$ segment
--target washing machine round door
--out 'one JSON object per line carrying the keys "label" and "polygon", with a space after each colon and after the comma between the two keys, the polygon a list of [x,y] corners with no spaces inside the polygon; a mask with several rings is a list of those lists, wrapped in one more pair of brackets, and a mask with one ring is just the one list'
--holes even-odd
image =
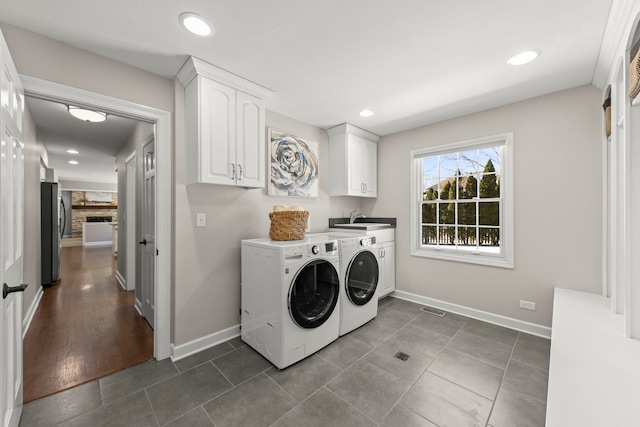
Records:
{"label": "washing machine round door", "polygon": [[375,256],[372,252],[367,250],[359,252],[351,261],[346,273],[346,293],[350,301],[356,305],[364,305],[370,301],[375,295],[379,277],[379,268],[377,260]]}
{"label": "washing machine round door", "polygon": [[325,260],[315,260],[308,263],[297,272],[290,289],[288,305],[290,314],[295,323],[301,327],[309,329],[319,327],[331,316],[337,304],[339,293],[339,276],[333,264]]}

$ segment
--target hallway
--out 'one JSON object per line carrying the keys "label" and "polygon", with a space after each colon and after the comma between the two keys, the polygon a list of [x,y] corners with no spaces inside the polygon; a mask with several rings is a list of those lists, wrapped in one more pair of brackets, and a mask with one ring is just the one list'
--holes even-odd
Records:
{"label": "hallway", "polygon": [[125,292],[115,279],[116,260],[111,253],[111,246],[90,248],[80,247],[62,247],[62,278],[58,284],[44,289],[44,294],[24,340],[24,403],[79,385],[135,365],[153,358],[153,331],[134,308],[134,291]]}

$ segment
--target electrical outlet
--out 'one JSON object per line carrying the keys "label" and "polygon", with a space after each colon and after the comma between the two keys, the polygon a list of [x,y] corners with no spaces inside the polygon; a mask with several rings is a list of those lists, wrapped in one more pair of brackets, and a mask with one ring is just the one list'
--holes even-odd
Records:
{"label": "electrical outlet", "polygon": [[536,303],[534,302],[524,300],[520,300],[520,308],[528,310],[536,311]]}

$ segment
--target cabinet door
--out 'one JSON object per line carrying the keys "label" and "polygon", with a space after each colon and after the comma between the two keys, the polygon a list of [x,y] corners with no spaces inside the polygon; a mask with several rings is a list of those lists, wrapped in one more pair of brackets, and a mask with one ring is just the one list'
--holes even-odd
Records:
{"label": "cabinet door", "polygon": [[236,157],[237,185],[248,187],[265,187],[265,146],[264,101],[251,95],[238,91],[236,95]]}
{"label": "cabinet door", "polygon": [[368,197],[377,197],[377,144],[369,141],[363,141],[363,145],[362,149],[363,157],[362,179],[363,183],[364,195]]}
{"label": "cabinet door", "polygon": [[381,245],[379,249],[380,269],[380,279],[378,296],[382,297],[394,291],[395,289],[395,242],[389,242]]}
{"label": "cabinet door", "polygon": [[348,135],[348,160],[347,164],[348,170],[348,195],[359,196],[363,196],[364,190],[364,186],[363,177],[366,159],[365,144],[367,141],[355,135]]}
{"label": "cabinet door", "polygon": [[235,102],[236,91],[229,87],[210,80],[201,78],[200,121],[200,154],[201,182],[228,185],[235,185],[237,172],[236,167],[236,134],[235,117],[236,113]]}

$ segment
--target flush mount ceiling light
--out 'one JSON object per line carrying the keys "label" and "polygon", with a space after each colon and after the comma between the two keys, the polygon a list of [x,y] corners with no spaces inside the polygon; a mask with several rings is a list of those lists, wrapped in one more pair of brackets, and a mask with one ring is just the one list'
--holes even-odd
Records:
{"label": "flush mount ceiling light", "polygon": [[180,14],[179,19],[181,26],[191,33],[200,37],[210,37],[214,35],[215,29],[213,25],[210,21],[203,17],[194,13],[187,12]]}
{"label": "flush mount ceiling light", "polygon": [[365,110],[360,111],[359,115],[362,117],[369,117],[373,115],[374,113],[370,110],[365,109]]}
{"label": "flush mount ceiling light", "polygon": [[68,106],[68,112],[73,116],[81,120],[89,122],[102,122],[106,120],[107,114],[103,112],[100,112],[74,106]]}
{"label": "flush mount ceiling light", "polygon": [[78,151],[73,149],[70,149],[66,151],[67,153],[72,154],[79,154],[79,152]]}
{"label": "flush mount ceiling light", "polygon": [[528,50],[530,51],[525,51],[511,57],[507,62],[510,65],[523,65],[529,63],[534,60],[542,53],[538,50]]}
{"label": "flush mount ceiling light", "polygon": [[75,160],[71,160],[67,162],[70,164],[75,165],[79,164],[79,162]]}

